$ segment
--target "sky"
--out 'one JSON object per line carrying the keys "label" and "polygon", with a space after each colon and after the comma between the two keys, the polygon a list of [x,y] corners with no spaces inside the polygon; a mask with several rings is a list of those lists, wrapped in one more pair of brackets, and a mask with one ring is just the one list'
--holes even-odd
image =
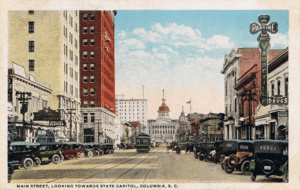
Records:
{"label": "sky", "polygon": [[[222,10],[176,10],[172,11],[158,10],[118,10],[115,19],[115,50],[116,94],[124,94],[126,99],[143,99],[142,86],[144,86],[144,98],[148,100],[148,119],[156,119],[158,116],[157,110],[162,103],[163,89],[166,102],[170,109],[170,117],[178,120],[183,106],[186,116],[190,111],[205,114],[210,112],[217,113],[224,113],[224,75],[220,73],[222,69],[225,55],[229,53],[234,48],[258,47],[257,34],[251,35],[249,31],[251,22],[258,22],[258,16],[261,14],[270,14],[270,22],[278,22],[278,34],[270,34],[271,40],[271,49],[285,49],[288,45],[289,10],[248,10],[236,11]],[[191,107],[186,102],[191,100]]]}

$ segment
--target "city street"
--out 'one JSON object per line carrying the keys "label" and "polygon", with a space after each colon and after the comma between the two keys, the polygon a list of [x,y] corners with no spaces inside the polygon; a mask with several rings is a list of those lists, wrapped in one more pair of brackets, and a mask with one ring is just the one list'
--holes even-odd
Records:
{"label": "city street", "polygon": [[[11,183],[19,184],[24,183],[193,183],[210,182],[214,183],[218,182],[227,183],[251,183],[250,176],[242,175],[240,171],[235,171],[231,174],[227,174],[221,169],[220,164],[215,164],[211,162],[199,161],[199,159],[195,159],[193,153],[186,153],[183,150],[179,156],[170,150],[168,154],[165,146],[162,145],[158,148],[154,148],[148,153],[137,153],[135,149],[123,150],[117,150],[114,154],[104,155],[100,157],[86,158],[79,160],[75,159],[71,160],[66,160],[59,164],[52,163],[44,165],[28,170],[21,168],[15,171],[12,177]],[[257,176],[257,182],[282,182],[282,178],[273,177]]]}

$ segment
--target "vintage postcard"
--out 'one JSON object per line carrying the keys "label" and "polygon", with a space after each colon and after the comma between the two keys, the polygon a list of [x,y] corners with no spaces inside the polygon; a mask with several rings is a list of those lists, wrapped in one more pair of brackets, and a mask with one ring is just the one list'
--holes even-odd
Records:
{"label": "vintage postcard", "polygon": [[275,189],[297,189],[300,177],[298,158],[299,82],[299,12],[300,4],[296,2],[220,1],[90,1],[52,1],[36,2],[15,1],[3,3],[2,19],[4,28],[1,70],[3,74],[2,113],[2,172],[1,189],[220,189],[250,189],[254,188]]}

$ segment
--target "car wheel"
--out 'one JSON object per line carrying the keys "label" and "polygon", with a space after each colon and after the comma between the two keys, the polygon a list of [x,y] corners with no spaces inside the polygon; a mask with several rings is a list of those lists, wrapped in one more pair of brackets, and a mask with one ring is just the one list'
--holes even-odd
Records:
{"label": "car wheel", "polygon": [[222,170],[225,170],[224,163],[221,163],[221,166]]}
{"label": "car wheel", "polygon": [[28,157],[24,159],[23,162],[23,167],[26,169],[31,169],[34,165],[34,163],[32,159]]}
{"label": "car wheel", "polygon": [[54,154],[52,157],[52,161],[54,164],[58,164],[60,161],[60,156],[58,154]]}
{"label": "car wheel", "polygon": [[87,155],[89,158],[93,157],[93,152],[91,151],[89,151]]}
{"label": "car wheel", "polygon": [[229,167],[228,163],[225,163],[224,168],[226,173],[231,174],[234,170],[234,168],[229,168]]}
{"label": "car wheel", "polygon": [[[114,153],[114,149],[112,149],[111,152],[112,155]],[[147,152],[148,152],[148,151],[147,150]]]}
{"label": "car wheel", "polygon": [[104,155],[104,151],[102,150],[99,151],[99,156],[103,156]]}
{"label": "car wheel", "polygon": [[244,175],[250,175],[250,162],[251,161],[247,160],[243,162],[241,168],[241,170]]}
{"label": "car wheel", "polygon": [[108,148],[106,151],[106,154],[110,154],[110,150]]}
{"label": "car wheel", "polygon": [[221,156],[220,155],[219,162],[223,162],[224,158],[225,157]]}
{"label": "car wheel", "polygon": [[39,167],[41,164],[41,159],[38,157],[35,158],[36,161],[34,165],[35,167]]}
{"label": "car wheel", "polygon": [[256,174],[255,174],[251,172],[251,180],[254,181],[256,180]]}
{"label": "car wheel", "polygon": [[79,152],[79,156],[81,160],[82,159],[86,156],[85,155],[83,152]]}
{"label": "car wheel", "polygon": [[99,151],[95,151],[95,156],[99,156]]}
{"label": "car wheel", "polygon": [[195,159],[198,159],[198,156],[195,152],[194,155]]}

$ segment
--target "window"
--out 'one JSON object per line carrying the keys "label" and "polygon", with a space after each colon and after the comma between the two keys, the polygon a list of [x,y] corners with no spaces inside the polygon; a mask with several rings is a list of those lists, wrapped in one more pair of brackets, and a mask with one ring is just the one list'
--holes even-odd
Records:
{"label": "window", "polygon": [[90,39],[90,45],[93,46],[95,45],[95,39]]}
{"label": "window", "polygon": [[94,52],[95,51],[91,51],[90,53],[90,57],[93,58],[95,57]]}
{"label": "window", "polygon": [[34,41],[29,41],[29,52],[34,52]]}
{"label": "window", "polygon": [[86,88],[84,88],[84,96],[88,96],[88,89]]}
{"label": "window", "polygon": [[83,20],[86,21],[88,20],[88,15],[89,14],[85,13],[83,15]]}
{"label": "window", "polygon": [[88,27],[87,26],[83,26],[83,33],[87,33],[88,31]]}
{"label": "window", "polygon": [[83,70],[86,71],[88,70],[88,65],[89,64],[85,63],[83,65]]}
{"label": "window", "polygon": [[281,85],[279,80],[278,79],[277,86],[277,95],[280,95],[280,85]]}
{"label": "window", "polygon": [[88,52],[87,51],[83,51],[83,55],[85,59],[86,58],[88,57]]}
{"label": "window", "polygon": [[274,96],[274,84],[272,84],[271,87],[271,96]]}
{"label": "window", "polygon": [[90,26],[90,33],[93,34],[94,34],[94,26]]}
{"label": "window", "polygon": [[83,45],[88,45],[88,39],[83,39]]}
{"label": "window", "polygon": [[68,92],[68,82],[66,82],[66,92]]}
{"label": "window", "polygon": [[93,13],[91,13],[90,16],[90,20],[92,20],[93,21],[95,17]]}
{"label": "window", "polygon": [[29,60],[29,71],[34,71],[34,60]]}
{"label": "window", "polygon": [[90,65],[90,70],[93,71],[95,70],[95,65],[96,64],[92,63]]}
{"label": "window", "polygon": [[[95,122],[95,114],[94,113],[90,113],[91,117],[91,121],[92,123]],[[92,105],[92,100],[91,103]]]}
{"label": "window", "polygon": [[91,88],[90,90],[91,92],[91,96],[95,96],[95,88]]}
{"label": "window", "polygon": [[95,101],[93,99],[91,102],[91,107],[95,107]]}
{"label": "window", "polygon": [[83,78],[83,82],[86,83],[88,82],[88,76],[84,76]]}
{"label": "window", "polygon": [[[88,122],[88,118],[87,113],[83,113],[84,117],[84,123],[87,123]],[[84,108],[85,106],[87,101],[84,101]]]}
{"label": "window", "polygon": [[90,80],[92,84],[93,83],[95,82],[95,76],[90,76]]}
{"label": "window", "polygon": [[71,96],[72,94],[73,96],[73,85],[70,85]]}
{"label": "window", "polygon": [[30,14],[34,14],[34,10],[29,10],[28,13]]}
{"label": "window", "polygon": [[31,21],[29,23],[29,33],[34,33],[34,23],[35,22]]}
{"label": "window", "polygon": [[285,96],[288,96],[288,77],[286,77],[285,80]]}
{"label": "window", "polygon": [[68,64],[66,64],[66,74],[68,74]]}

